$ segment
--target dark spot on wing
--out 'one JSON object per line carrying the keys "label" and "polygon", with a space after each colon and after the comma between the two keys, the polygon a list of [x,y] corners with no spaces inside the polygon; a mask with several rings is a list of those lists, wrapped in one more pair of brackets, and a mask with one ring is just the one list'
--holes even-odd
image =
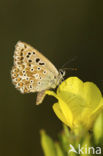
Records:
{"label": "dark spot on wing", "polygon": [[40,67],[39,67],[36,69],[40,70]]}
{"label": "dark spot on wing", "polygon": [[25,59],[23,58],[25,57],[21,57],[21,60]]}
{"label": "dark spot on wing", "polygon": [[24,45],[25,48],[28,48],[26,47],[28,46]]}
{"label": "dark spot on wing", "polygon": [[36,59],[37,64],[40,60],[39,58],[36,58]]}
{"label": "dark spot on wing", "polygon": [[44,65],[44,63],[39,63],[39,65]]}
{"label": "dark spot on wing", "polygon": [[21,49],[21,53],[23,50],[25,49]]}
{"label": "dark spot on wing", "polygon": [[32,61],[33,60],[29,60],[30,64]]}
{"label": "dark spot on wing", "polygon": [[25,57],[29,58],[29,55],[28,55]]}

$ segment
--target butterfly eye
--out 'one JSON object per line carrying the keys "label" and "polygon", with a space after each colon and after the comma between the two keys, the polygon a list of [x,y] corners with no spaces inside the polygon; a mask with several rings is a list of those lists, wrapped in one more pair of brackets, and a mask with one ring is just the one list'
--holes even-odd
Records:
{"label": "butterfly eye", "polygon": [[63,76],[63,71],[61,71],[60,72]]}
{"label": "butterfly eye", "polygon": [[59,73],[64,76],[65,76],[65,70],[64,72],[61,68],[59,72]]}

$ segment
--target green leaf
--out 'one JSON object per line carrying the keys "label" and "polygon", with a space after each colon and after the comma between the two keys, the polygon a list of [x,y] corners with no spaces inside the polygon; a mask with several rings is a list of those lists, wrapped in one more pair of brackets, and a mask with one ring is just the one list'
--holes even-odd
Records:
{"label": "green leaf", "polygon": [[55,145],[52,139],[46,134],[44,130],[42,130],[40,134],[41,134],[41,146],[42,144],[43,151],[45,155],[46,156],[58,156],[56,154],[56,150]]}
{"label": "green leaf", "polygon": [[[89,150],[85,150],[89,148],[88,147],[92,146],[91,145],[90,141],[91,137],[88,133],[86,136],[85,134],[84,142],[83,140],[82,146],[84,149],[82,151],[85,153],[80,155],[81,156],[88,156],[88,151]],[[91,156],[93,154],[89,154]]]}
{"label": "green leaf", "polygon": [[64,133],[66,136],[67,137],[71,136],[70,135],[69,128],[65,125],[63,123],[63,129]]}
{"label": "green leaf", "polygon": [[55,156],[65,156],[65,153],[64,155],[63,151],[60,146],[59,143],[55,143],[56,151],[57,155]]}
{"label": "green leaf", "polygon": [[76,156],[78,155],[73,152],[70,153],[68,153],[68,156]]}
{"label": "green leaf", "polygon": [[69,144],[69,137],[66,136],[64,132],[63,132],[59,134],[59,141],[63,149],[64,153],[67,153],[68,152]]}
{"label": "green leaf", "polygon": [[95,141],[97,144],[101,141],[103,140],[103,112],[101,113],[100,114],[97,119],[96,121],[93,129]]}

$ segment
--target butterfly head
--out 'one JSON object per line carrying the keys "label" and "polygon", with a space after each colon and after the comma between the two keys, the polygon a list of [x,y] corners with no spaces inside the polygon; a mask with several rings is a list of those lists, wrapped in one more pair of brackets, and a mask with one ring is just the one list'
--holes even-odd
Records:
{"label": "butterfly head", "polygon": [[62,69],[59,70],[59,76],[60,74],[63,78],[65,75],[65,71]]}
{"label": "butterfly head", "polygon": [[57,82],[58,80],[57,84],[59,85],[63,80],[65,75],[65,71],[62,69],[60,69],[59,71],[58,78]]}

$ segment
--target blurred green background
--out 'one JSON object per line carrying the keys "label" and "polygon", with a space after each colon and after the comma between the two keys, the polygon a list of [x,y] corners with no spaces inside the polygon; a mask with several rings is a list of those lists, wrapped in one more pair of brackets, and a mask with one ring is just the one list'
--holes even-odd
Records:
{"label": "blurred green background", "polygon": [[39,106],[35,106],[36,94],[31,94],[23,95],[18,92],[14,87],[11,82],[10,72],[13,64],[13,53],[15,44],[19,40],[24,41],[30,44],[39,50],[49,59],[53,62],[58,69],[67,61],[69,61],[76,57],[78,58],[74,61],[65,66],[68,68],[71,67],[78,68],[77,72],[73,71],[68,71],[66,77],[73,76],[77,76],[83,80],[88,81],[92,81],[96,83],[103,92],[103,14],[102,1],[91,0],[28,0],[30,1],[22,0],[1,0],[0,3],[0,73],[0,95],[1,99],[0,104],[0,156],[43,156],[42,150],[40,144],[40,138],[39,133],[40,129],[44,129],[55,139],[57,134],[61,129],[61,122],[57,118],[52,110],[52,105],[56,100],[52,97],[46,97],[43,103]]}

